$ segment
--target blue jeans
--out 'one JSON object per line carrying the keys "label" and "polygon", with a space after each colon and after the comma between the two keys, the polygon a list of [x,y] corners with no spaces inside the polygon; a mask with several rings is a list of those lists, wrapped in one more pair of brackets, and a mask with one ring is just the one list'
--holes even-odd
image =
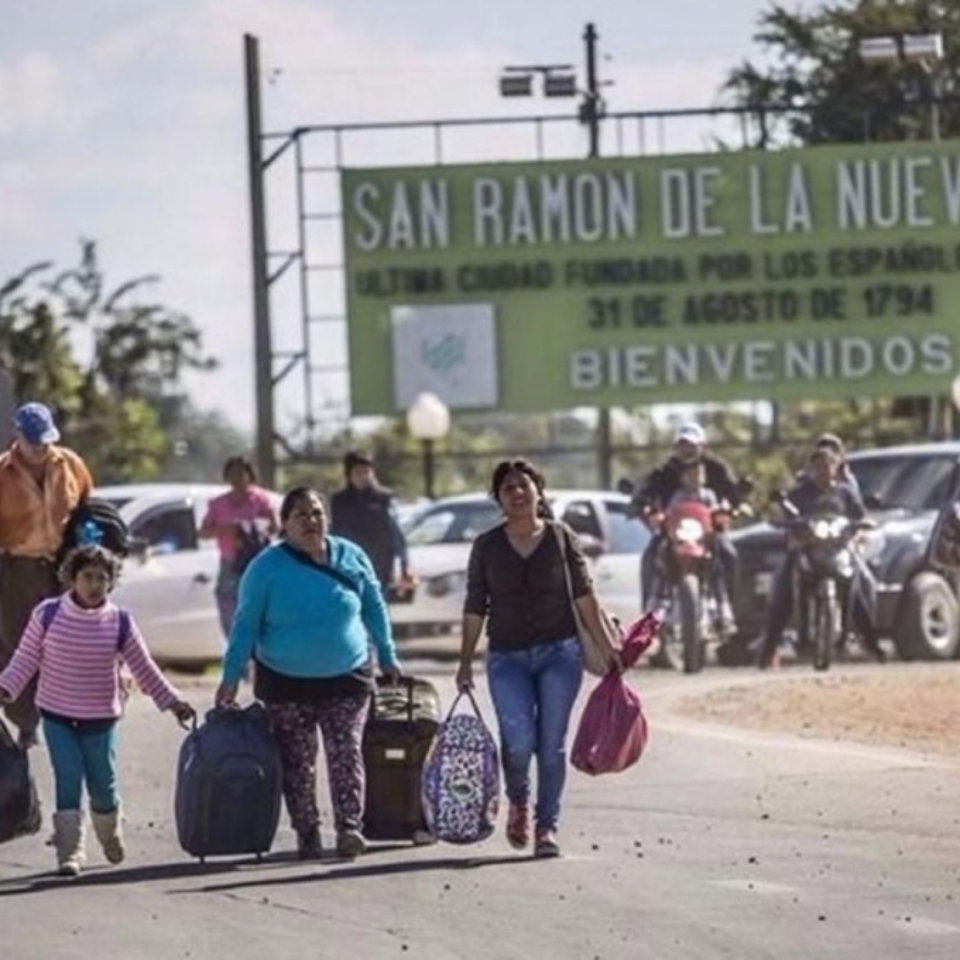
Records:
{"label": "blue jeans", "polygon": [[239,582],[240,578],[233,568],[233,561],[222,559],[219,568],[215,589],[215,596],[217,604],[220,626],[225,638],[229,639],[230,634],[238,603]]}
{"label": "blue jeans", "polygon": [[84,782],[89,795],[91,809],[98,813],[110,813],[119,808],[117,761],[117,735],[118,721],[72,721],[43,716],[44,735],[53,767],[56,795],[56,807],[57,811],[81,809]]}
{"label": "blue jeans", "polygon": [[535,815],[538,827],[555,829],[559,818],[560,800],[566,776],[566,739],[570,716],[583,679],[582,653],[579,640],[575,637],[515,651],[491,650],[488,655],[487,671],[490,690],[499,725],[507,798],[513,804],[527,804],[530,791],[530,763],[535,754],[537,760],[537,799]]}

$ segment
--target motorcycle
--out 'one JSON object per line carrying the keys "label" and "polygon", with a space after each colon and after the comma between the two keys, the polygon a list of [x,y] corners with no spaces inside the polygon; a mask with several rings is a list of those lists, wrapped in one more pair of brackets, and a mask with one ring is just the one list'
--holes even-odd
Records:
{"label": "motorcycle", "polygon": [[853,553],[856,534],[872,526],[870,521],[854,521],[842,515],[826,514],[802,517],[794,504],[783,496],[780,501],[786,515],[789,532],[798,543],[797,590],[799,617],[799,645],[812,649],[814,670],[822,671],[829,669],[834,652],[845,644],[849,627],[849,606],[856,569]]}
{"label": "motorcycle", "polygon": [[662,658],[675,668],[682,666],[684,673],[697,673],[704,667],[707,643],[723,639],[724,635],[720,619],[721,599],[717,594],[713,536],[729,524],[731,512],[726,509],[712,509],[701,503],[689,501],[677,504],[662,514],[651,518],[665,536],[658,559],[657,580],[669,585],[668,613],[662,633]]}

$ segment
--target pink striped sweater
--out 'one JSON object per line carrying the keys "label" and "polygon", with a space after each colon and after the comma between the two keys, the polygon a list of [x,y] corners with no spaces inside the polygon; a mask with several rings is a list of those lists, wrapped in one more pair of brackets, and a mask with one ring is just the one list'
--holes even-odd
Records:
{"label": "pink striped sweater", "polygon": [[59,609],[45,633],[40,615],[42,604],[35,608],[12,659],[0,676],[0,688],[17,698],[35,674],[39,674],[36,703],[39,708],[71,719],[106,719],[122,715],[121,684],[119,674],[120,661],[125,662],[141,689],[151,697],[160,709],[166,709],[181,698],[178,692],[165,678],[151,657],[136,623],[131,618],[129,635],[119,651],[120,626],[118,608],[110,601],[95,609],[82,608],[67,594],[61,598]]}

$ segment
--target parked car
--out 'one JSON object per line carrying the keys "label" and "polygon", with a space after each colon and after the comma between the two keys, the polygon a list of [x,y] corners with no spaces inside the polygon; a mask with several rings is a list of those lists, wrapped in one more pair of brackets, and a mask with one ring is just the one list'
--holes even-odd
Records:
{"label": "parked car", "polygon": [[[957,572],[930,561],[931,536],[939,515],[956,501],[958,488],[960,441],[856,451],[849,455],[849,465],[856,477],[869,512],[878,527],[866,540],[865,556],[878,581],[878,624],[880,635],[892,638],[899,655],[906,659],[948,660],[960,653],[960,611]],[[741,649],[763,632],[772,579],[783,558],[786,547],[783,531],[767,523],[758,523],[734,532],[731,537],[740,557],[736,611]]]}
{"label": "parked car", "polygon": [[[399,635],[416,635],[447,631],[460,624],[466,583],[466,569],[472,542],[477,535],[502,520],[501,508],[487,494],[474,493],[440,499],[419,513],[406,529],[411,569],[419,580],[413,603],[392,605],[391,618]],[[597,593],[609,612],[626,623],[636,618],[640,610],[639,569],[638,557],[651,537],[645,525],[630,516],[630,498],[620,493],[583,490],[548,491],[553,512],[579,535],[590,560]]]}
{"label": "parked car", "polygon": [[106,486],[95,489],[95,495],[116,505],[133,538],[145,546],[126,561],[113,599],[132,611],[156,660],[161,664],[184,669],[200,669],[220,659],[225,648],[213,593],[220,559],[215,540],[199,538],[198,530],[210,499],[228,489],[222,484],[159,483]]}

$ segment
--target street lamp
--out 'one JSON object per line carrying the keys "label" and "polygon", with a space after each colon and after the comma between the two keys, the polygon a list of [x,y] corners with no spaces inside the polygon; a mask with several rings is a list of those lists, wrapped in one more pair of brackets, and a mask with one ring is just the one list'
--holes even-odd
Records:
{"label": "street lamp", "polygon": [[406,415],[408,429],[412,437],[421,441],[423,456],[423,473],[425,494],[430,500],[435,498],[434,481],[434,443],[448,434],[450,426],[450,411],[446,404],[432,392],[421,392],[408,409]]}
{"label": "street lamp", "polygon": [[[930,136],[935,143],[941,140],[939,100],[941,96],[941,78],[938,69],[944,58],[943,37],[941,33],[924,34],[896,34],[865,38],[859,40],[858,51],[863,63],[873,66],[900,64],[917,64],[925,75],[927,96],[930,108]],[[932,396],[929,403],[928,430],[934,435],[940,426],[942,402],[940,397]],[[957,379],[951,388],[955,406],[957,402]]]}
{"label": "street lamp", "polygon": [[937,69],[944,59],[943,37],[941,33],[925,34],[900,34],[863,38],[857,46],[861,60],[867,65],[917,64],[925,74],[930,107],[931,139],[940,142],[940,120],[939,103],[941,91]]}
{"label": "street lamp", "polygon": [[596,51],[598,36],[594,24],[588,22],[583,36],[585,47],[585,89],[579,88],[575,66],[568,64],[535,64],[505,67],[499,81],[500,95],[508,98],[532,96],[534,92],[533,80],[539,74],[542,78],[542,94],[549,98],[582,96],[578,115],[579,119],[587,128],[589,136],[589,157],[599,156],[599,137],[600,121],[604,114],[604,104],[599,89],[609,83],[600,83],[597,76]]}
{"label": "street lamp", "polygon": [[[513,66],[505,68],[500,79],[500,93],[506,97],[529,96],[533,95],[533,80],[536,73],[543,76],[543,95],[547,97],[581,97],[577,117],[588,131],[588,157],[594,158],[600,155],[600,125],[605,113],[605,104],[600,92],[602,87],[609,85],[613,82],[598,80],[597,57],[598,33],[593,23],[587,23],[583,34],[584,48],[584,88],[578,86],[575,68],[568,64]],[[612,485],[612,445],[610,409],[604,406],[598,409],[597,437],[598,441],[598,474],[600,487],[608,490]]]}
{"label": "street lamp", "polygon": [[577,95],[577,82],[573,66],[565,64],[510,66],[505,68],[499,80],[500,93],[504,98],[533,96],[533,82],[536,75],[541,74],[543,81],[542,90],[545,97],[571,97]]}

